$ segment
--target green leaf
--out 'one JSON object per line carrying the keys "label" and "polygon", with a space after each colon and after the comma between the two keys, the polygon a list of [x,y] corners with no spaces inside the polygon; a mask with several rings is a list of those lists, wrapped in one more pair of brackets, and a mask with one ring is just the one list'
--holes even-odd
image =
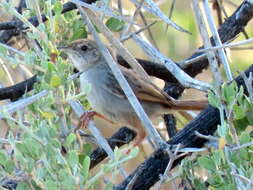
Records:
{"label": "green leaf", "polygon": [[55,182],[51,180],[47,180],[45,183],[45,184],[47,188],[47,189],[54,190],[58,190],[59,188],[56,182]]}
{"label": "green leaf", "polygon": [[0,55],[4,55],[3,56],[7,55],[7,49],[4,47],[0,45]]}
{"label": "green leaf", "polygon": [[69,151],[67,155],[67,159],[70,166],[73,168],[78,164],[78,159],[77,152],[75,151]]}
{"label": "green leaf", "polygon": [[208,182],[210,183],[212,187],[218,188],[224,185],[223,181],[221,175],[220,177],[217,173],[213,173],[213,175],[208,178]]}
{"label": "green leaf", "polygon": [[66,140],[66,146],[69,147],[70,147],[72,143],[76,140],[76,136],[72,133],[69,135],[68,136]]}
{"label": "green leaf", "polygon": [[114,32],[118,32],[122,30],[124,26],[124,22],[112,17],[110,18],[106,21],[106,25],[110,30]]}
{"label": "green leaf", "polygon": [[216,169],[214,161],[207,156],[202,156],[197,159],[199,160],[197,160],[199,165],[204,168],[210,171],[215,171]]}
{"label": "green leaf", "polygon": [[86,156],[83,161],[82,167],[83,166],[82,170],[82,174],[84,178],[85,182],[87,180],[89,175],[90,161],[90,157]]}
{"label": "green leaf", "polygon": [[213,91],[209,91],[208,94],[208,101],[210,104],[211,105],[214,107],[219,108],[220,104],[220,101],[218,97]]}
{"label": "green leaf", "polygon": [[240,142],[240,144],[243,144],[251,142],[251,138],[249,133],[244,131],[244,132],[241,133],[239,138]]}
{"label": "green leaf", "polygon": [[7,158],[4,152],[2,151],[0,151],[0,165],[5,165],[5,163],[7,160]]}
{"label": "green leaf", "polygon": [[233,81],[232,83],[228,84],[224,84],[222,88],[222,93],[224,100],[228,103],[226,104],[231,105],[233,103],[237,93],[238,89],[237,84]]}
{"label": "green leaf", "polygon": [[92,152],[92,145],[87,143],[88,144],[83,144],[83,150],[82,154],[87,156],[91,156],[90,155]]}
{"label": "green leaf", "polygon": [[60,2],[62,1],[56,1],[56,2],[53,7],[53,11],[54,11],[56,15],[60,15],[62,11],[63,7],[62,3]]}
{"label": "green leaf", "polygon": [[51,62],[46,62],[42,65],[47,65],[47,67],[48,71],[52,72],[53,71],[57,71],[57,69],[55,65],[56,64],[54,64]]}
{"label": "green leaf", "polygon": [[234,114],[234,118],[237,120],[241,119],[245,117],[245,109],[242,109],[244,108],[238,105],[236,103],[233,108]]}
{"label": "green leaf", "polygon": [[75,29],[73,34],[71,38],[71,42],[72,41],[79,39],[88,37],[87,36],[87,32],[85,27],[81,26],[79,27],[76,29]]}
{"label": "green leaf", "polygon": [[44,32],[46,31],[46,27],[44,23],[42,23],[38,25],[37,28],[39,31]]}
{"label": "green leaf", "polygon": [[238,153],[238,155],[242,161],[244,161],[249,160],[249,156],[248,151],[244,148],[242,149],[240,149]]}
{"label": "green leaf", "polygon": [[28,154],[29,151],[27,149],[25,145],[26,144],[20,143],[16,143],[16,147],[21,153],[25,155]]}
{"label": "green leaf", "polygon": [[61,78],[57,75],[53,75],[50,80],[50,86],[55,87],[57,87],[61,85]]}
{"label": "green leaf", "polygon": [[28,184],[23,182],[19,182],[17,186],[16,190],[26,190],[30,189],[29,185]]}
{"label": "green leaf", "polygon": [[226,137],[226,136],[228,132],[228,128],[227,124],[223,124],[225,125],[218,125],[217,132],[220,137]]}
{"label": "green leaf", "polygon": [[7,160],[9,161],[6,161],[4,166],[5,170],[9,173],[12,173],[14,169],[15,165],[13,161],[11,160]]}
{"label": "green leaf", "polygon": [[41,152],[41,146],[38,142],[31,138],[25,138],[24,141],[23,141],[26,147],[26,150],[28,150],[30,156],[34,158],[35,159],[39,158],[41,153],[40,150]]}
{"label": "green leaf", "polygon": [[194,179],[193,184],[194,182],[194,186],[196,190],[202,190],[206,189],[206,187],[203,182],[197,179]]}
{"label": "green leaf", "polygon": [[243,118],[238,120],[234,120],[234,122],[235,128],[236,128],[238,132],[240,132],[244,131],[249,124],[249,122],[247,118],[245,117]]}

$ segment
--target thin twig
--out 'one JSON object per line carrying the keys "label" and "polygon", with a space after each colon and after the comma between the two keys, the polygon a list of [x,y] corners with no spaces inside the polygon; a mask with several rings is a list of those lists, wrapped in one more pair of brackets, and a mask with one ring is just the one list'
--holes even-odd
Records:
{"label": "thin twig", "polygon": [[252,84],[253,80],[252,73],[250,73],[248,79],[244,72],[241,73],[243,80],[244,78],[244,81],[246,85],[247,91],[248,89],[249,97],[250,99],[253,104],[253,89]]}
{"label": "thin twig", "polygon": [[181,144],[179,144],[176,146],[176,150],[173,153],[169,150],[167,150],[168,153],[170,158],[169,162],[163,174],[160,178],[159,185],[157,186],[157,190],[158,190],[162,187],[161,186],[166,180],[170,175],[171,177],[170,173],[169,173],[173,165],[173,162],[177,159],[176,156],[181,146]]}
{"label": "thin twig", "polygon": [[160,63],[165,65],[165,66],[170,72],[174,74],[174,76],[180,83],[182,85],[185,87],[188,87],[197,89],[203,91],[208,91],[206,90],[210,89],[210,85],[201,81],[196,80],[192,78],[182,70],[181,70],[179,66],[178,66],[170,59],[166,57],[161,53],[149,44],[136,35],[133,35],[133,38],[136,43],[154,60],[160,62]]}
{"label": "thin twig", "polygon": [[[31,104],[38,100],[42,97],[47,95],[49,92],[46,90],[44,90],[40,92],[39,93],[27,98],[19,100],[15,102],[11,103],[7,105],[0,106],[0,111],[4,111],[8,113],[9,114],[11,114],[26,107]],[[5,118],[5,114],[1,114],[0,112],[0,119],[1,119]]]}
{"label": "thin twig", "polygon": [[135,32],[130,33],[127,35],[123,36],[120,40],[122,42],[123,42],[131,38],[133,38],[131,37],[135,34],[138,34],[142,32],[147,29],[148,29],[152,26],[158,22],[156,21],[155,21],[151,23],[142,28]]}
{"label": "thin twig", "polygon": [[251,142],[243,144],[231,149],[233,151],[239,150],[239,149],[248,147],[253,145],[253,142]]}
{"label": "thin twig", "polygon": [[[208,23],[213,36],[214,41],[216,45],[222,45],[221,39],[220,38],[216,27],[215,24],[214,20],[212,16],[210,6],[209,8],[208,0],[203,0],[204,2],[204,7]],[[220,49],[219,48],[218,53],[220,60],[224,67],[228,80],[228,81],[232,81],[233,79],[232,73],[229,65],[228,60],[225,53],[224,49]]]}
{"label": "thin twig", "polygon": [[195,132],[196,136],[197,136],[201,138],[206,139],[210,141],[219,141],[219,138],[209,135],[204,135],[200,133],[197,131]]}
{"label": "thin twig", "polygon": [[[147,31],[149,37],[152,44],[158,49],[159,49],[159,48],[155,40],[150,28],[148,28]],[[144,25],[147,26],[148,26],[148,24],[142,10],[140,10],[140,16]]]}
{"label": "thin twig", "polygon": [[[203,43],[205,48],[207,48],[211,47],[211,44],[206,27],[203,17],[202,13],[197,0],[193,0],[193,7],[196,18],[196,20],[198,24],[199,31],[201,35]],[[218,63],[214,52],[212,51],[211,51],[207,53],[207,57],[213,74],[215,79],[216,85],[219,86],[223,83],[221,75],[218,68]]]}
{"label": "thin twig", "polygon": [[14,82],[12,76],[7,67],[1,58],[0,59],[0,65],[1,65],[9,80],[12,86],[13,84],[14,86]]}
{"label": "thin twig", "polygon": [[[183,32],[190,34],[191,34],[190,32],[184,29],[175,23],[166,16],[155,3],[151,0],[146,0],[144,5],[142,7],[147,11],[156,16],[160,18],[169,25],[170,25],[177,30]],[[137,6],[141,3],[136,0],[130,0]]]}
{"label": "thin twig", "polygon": [[122,41],[122,37],[123,38],[129,33],[131,29],[133,24],[131,24],[135,22],[140,11],[143,4],[144,0],[141,0],[140,4],[137,6],[136,7],[135,11],[132,18],[131,23],[128,23],[128,24],[122,32],[121,35],[122,36],[121,39]]}

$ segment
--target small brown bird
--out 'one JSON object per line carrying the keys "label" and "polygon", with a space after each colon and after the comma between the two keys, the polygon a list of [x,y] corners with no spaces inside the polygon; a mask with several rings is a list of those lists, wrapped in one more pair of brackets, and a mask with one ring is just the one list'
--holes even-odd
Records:
{"label": "small brown bird", "polygon": [[[61,48],[68,56],[71,61],[78,70],[84,72],[80,77],[81,86],[89,82],[92,86],[91,92],[87,96],[88,101],[95,112],[89,113],[89,117],[95,115],[104,119],[123,126],[124,125],[131,127],[138,130],[138,137],[135,141],[135,145],[139,145],[145,137],[146,134],[141,122],[126,97],[106,62],[104,57],[100,52],[97,45],[94,41],[81,39],[73,42],[68,46]],[[169,113],[175,110],[201,110],[207,106],[207,101],[178,101],[169,96],[150,81],[147,80],[133,70],[125,68],[119,65],[122,72],[150,119],[153,120],[164,114]]]}

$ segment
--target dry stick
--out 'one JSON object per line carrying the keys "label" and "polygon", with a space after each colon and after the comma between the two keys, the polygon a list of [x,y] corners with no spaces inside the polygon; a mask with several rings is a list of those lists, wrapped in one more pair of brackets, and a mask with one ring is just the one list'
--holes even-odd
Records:
{"label": "dry stick", "polygon": [[[167,17],[160,9],[152,0],[145,0],[145,4],[142,7],[147,11],[156,16],[160,18],[169,25],[170,25],[177,30],[183,32],[190,34],[190,32],[186,30],[179,26]],[[137,6],[141,3],[136,0],[130,0]]]}
{"label": "dry stick", "polygon": [[161,53],[149,44],[136,35],[133,35],[133,38],[136,43],[152,58],[155,60],[159,61],[160,63],[165,65],[166,69],[173,73],[175,78],[185,87],[188,87],[197,89],[203,91],[207,91],[210,87],[210,85],[201,81],[196,80],[192,78],[182,70],[181,70],[179,66],[175,64],[172,60],[166,57]]}
{"label": "dry stick", "polygon": [[[128,83],[124,76],[123,75],[117,64],[112,57],[110,53],[106,47],[101,41],[94,27],[89,19],[90,19],[94,22],[101,32],[105,34],[106,37],[112,42],[117,41],[108,30],[92,11],[86,8],[82,9],[82,8],[78,6],[78,8],[85,21],[86,24],[93,36],[98,45],[99,49],[104,57],[107,63],[111,69],[115,77],[119,83],[130,103],[134,109],[146,130],[155,143],[157,148],[166,145],[166,144],[162,139],[159,134],[153,126],[147,115],[144,111],[142,107]],[[117,46],[120,44],[114,44],[113,45]]]}
{"label": "dry stick", "polygon": [[60,95],[59,96],[60,91],[59,93],[60,90],[58,90],[54,93],[56,93],[56,108],[58,112],[58,115],[60,120],[61,126],[60,124],[61,128],[61,136],[66,137],[67,137],[68,132],[67,121],[65,115],[65,113],[62,99]]}
{"label": "dry stick", "polygon": [[192,63],[196,63],[195,62],[203,60],[203,58],[207,57],[206,56],[206,53],[203,53],[199,55],[192,58],[188,58],[188,59],[181,61],[178,63],[177,64],[183,69],[192,64]]}
{"label": "dry stick", "polygon": [[[219,36],[218,32],[216,28],[215,23],[211,14],[211,11],[207,0],[203,0],[204,2],[204,6],[206,15],[209,25],[211,31],[213,36],[214,42],[217,45],[222,45],[222,43]],[[233,79],[233,78],[230,67],[229,66],[228,60],[225,53],[224,49],[219,49],[218,52],[218,54],[222,64],[223,64],[228,80],[228,81],[232,81]]]}
{"label": "dry stick", "polygon": [[[40,92],[39,93],[27,98],[16,101],[7,105],[0,106],[0,111],[5,111],[10,114],[11,114],[26,107],[27,106],[38,100],[44,96],[45,96],[49,93],[48,92],[47,90],[44,90]],[[0,119],[6,118],[4,114],[0,114]]]}
{"label": "dry stick", "polygon": [[[207,56],[212,72],[214,76],[215,82],[215,86],[214,86],[216,93],[218,96],[220,100],[221,104],[222,104],[220,87],[222,84],[223,83],[221,75],[218,68],[218,63],[214,52],[213,51],[209,51],[207,54]],[[196,19],[198,23],[199,30],[204,44],[205,49],[206,48],[211,47],[211,44],[206,27],[204,23],[203,15],[202,15],[198,2],[198,0],[193,0],[193,6],[195,11]],[[220,105],[223,107],[220,107],[220,113],[221,123],[223,124],[225,123],[224,119],[224,115],[223,110],[225,110],[225,106],[224,105]]]}
{"label": "dry stick", "polygon": [[252,85],[251,85],[253,80],[252,73],[250,74],[248,78],[246,77],[245,73],[242,72],[241,74],[245,82],[247,89],[249,93],[249,97],[252,103],[253,103],[253,90]]}
{"label": "dry stick", "polygon": [[141,2],[137,7],[136,5],[136,9],[133,16],[131,21],[133,22],[130,23],[128,23],[128,24],[123,31],[122,31],[120,40],[122,41],[122,37],[123,39],[130,31],[133,25],[132,23],[134,23],[136,20],[139,13],[144,2],[144,0],[141,0]]}
{"label": "dry stick", "polygon": [[[229,148],[225,146],[224,148],[224,152],[225,158],[228,164],[228,166],[231,170],[231,173],[237,173],[237,166],[233,165],[235,164],[231,162],[230,159],[231,152]],[[246,190],[244,187],[243,183],[237,178],[235,178],[235,183],[237,187],[237,189],[244,190]]]}
{"label": "dry stick", "polygon": [[[200,9],[198,2],[198,0],[193,0],[193,8],[196,18],[198,25],[199,31],[201,35],[203,43],[205,48],[207,48],[211,47],[211,43],[209,37],[208,38],[208,34],[204,21],[203,16]],[[216,87],[218,87],[223,83],[221,75],[219,71],[218,64],[215,54],[213,51],[209,51],[207,54],[207,56],[209,63],[210,66],[216,83]]]}
{"label": "dry stick", "polygon": [[[154,46],[158,49],[158,46],[156,42],[150,29],[149,27],[147,30],[149,38],[150,38],[150,40]],[[148,26],[148,24],[144,15],[141,9],[140,12],[140,16],[144,25],[147,26]]]}
{"label": "dry stick", "polygon": [[138,34],[142,32],[147,29],[147,30],[156,23],[158,22],[156,21],[155,21],[151,23],[142,28],[141,27],[138,31],[129,33],[129,34],[124,36],[119,40],[122,42],[123,42],[131,38],[133,38],[131,37],[135,34]]}
{"label": "dry stick", "polygon": [[215,46],[203,49],[201,49],[197,52],[203,52],[211,50],[216,50],[224,48],[230,48],[239,46],[253,43],[253,38],[250,38],[250,39],[238,41],[239,42],[235,42],[219,45],[221,46]]}
{"label": "dry stick", "polygon": [[123,11],[122,4],[122,0],[117,0],[118,9],[121,16],[122,16],[123,12],[122,9]]}
{"label": "dry stick", "polygon": [[1,46],[6,49],[11,51],[23,57],[25,56],[25,53],[8,45],[4,44],[0,42],[0,46]]}
{"label": "dry stick", "polygon": [[14,86],[14,82],[12,76],[4,62],[0,57],[0,65],[1,65],[4,72],[6,73],[7,77],[9,80],[12,86],[13,84]]}
{"label": "dry stick", "polygon": [[[126,127],[122,127],[108,139],[107,139],[109,144],[112,148],[113,149],[116,147],[120,147],[131,142],[136,136],[137,135],[136,131]],[[105,151],[101,148],[99,147],[93,151],[90,156],[91,161],[90,165],[90,169],[94,168],[94,167],[107,157],[107,155]]]}
{"label": "dry stick", "polygon": [[160,181],[158,182],[159,184],[158,183],[157,190],[158,190],[162,187],[161,186],[166,180],[170,175],[169,173],[172,167],[173,163],[176,159],[176,157],[181,146],[181,144],[178,144],[176,148],[175,152],[172,153],[171,151],[167,150],[170,158],[170,160],[163,174],[160,178]]}
{"label": "dry stick", "polygon": [[[176,0],[172,0],[172,1],[169,11],[169,18],[171,19],[172,18],[172,14],[175,6]],[[166,32],[167,32],[169,25],[167,24],[166,28]]]}

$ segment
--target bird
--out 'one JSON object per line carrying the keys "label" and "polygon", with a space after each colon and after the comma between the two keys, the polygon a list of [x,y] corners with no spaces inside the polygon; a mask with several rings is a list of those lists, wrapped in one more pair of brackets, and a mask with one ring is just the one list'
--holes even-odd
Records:
{"label": "bird", "polygon": [[[81,74],[80,79],[81,87],[87,83],[91,83],[91,92],[86,96],[89,103],[94,111],[88,113],[83,117],[86,126],[91,117],[97,116],[107,121],[120,126],[127,126],[137,131],[138,136],[135,140],[135,145],[139,145],[143,141],[146,136],[146,132],[141,122],[115,77],[114,76],[104,57],[100,51],[96,41],[85,39],[80,39],[74,41],[68,45],[58,48],[66,53],[68,57],[76,69],[83,73]],[[152,121],[165,114],[172,113],[176,110],[203,110],[207,105],[207,101],[181,100],[175,100],[154,84],[133,70],[124,67],[118,64],[118,66],[141,104],[146,113]]]}

